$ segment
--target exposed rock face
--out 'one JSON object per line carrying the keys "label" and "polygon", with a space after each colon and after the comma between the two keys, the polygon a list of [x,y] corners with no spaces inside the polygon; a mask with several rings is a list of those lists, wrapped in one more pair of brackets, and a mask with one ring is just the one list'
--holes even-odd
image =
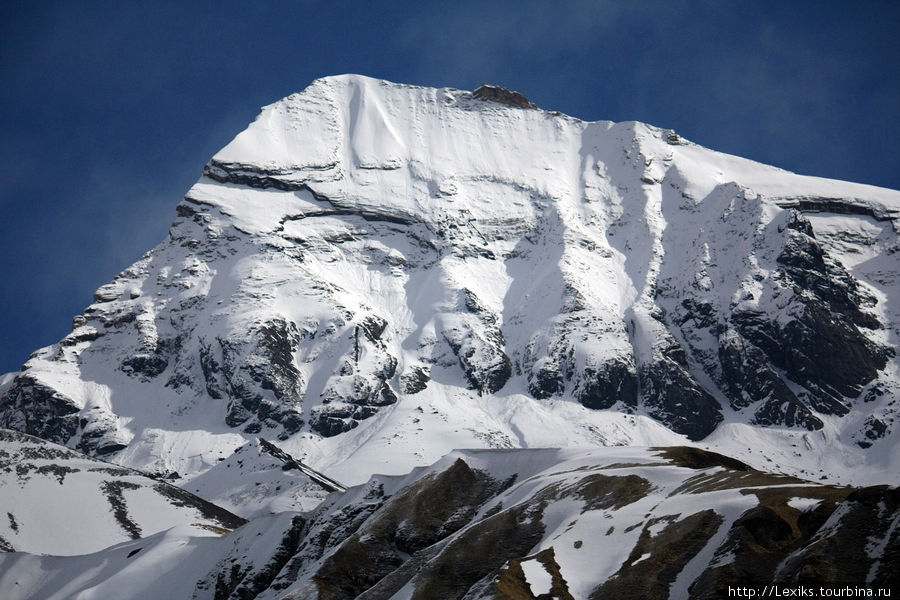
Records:
{"label": "exposed rock face", "polygon": [[[652,519],[647,522],[625,565],[609,580],[594,590],[590,596],[591,600],[613,597],[666,598],[676,578],[693,556],[703,548],[722,523],[722,518],[712,510],[703,510],[678,521],[676,516]],[[660,528],[655,534],[651,534],[654,528]]]}
{"label": "exposed rock face", "polygon": [[[297,550],[300,541],[308,525],[307,520],[298,515],[280,515],[269,519],[260,519],[241,531],[242,544],[236,543],[229,554],[219,561],[213,572],[197,583],[197,590],[215,590],[211,600],[252,599],[266,592],[280,571]],[[266,536],[266,544],[253,543],[253,537],[266,535],[271,529],[280,529],[276,544],[271,544],[271,536]]]}
{"label": "exposed rock face", "polygon": [[505,88],[488,84],[484,84],[473,92],[473,97],[482,100],[486,100],[520,108],[538,109],[539,107],[533,103],[529,102],[525,96],[518,92],[509,90]]}
{"label": "exposed rock face", "polygon": [[755,491],[761,505],[744,513],[733,525],[724,544],[718,549],[713,564],[693,583],[690,598],[712,599],[728,587],[755,585],[768,580],[785,587],[895,587],[898,581],[896,570],[887,566],[897,560],[900,538],[897,534],[898,507],[896,490],[876,486],[853,491],[839,488],[825,490],[822,499],[803,508],[797,507],[799,487]]}
{"label": "exposed rock face", "polygon": [[840,396],[857,397],[864,385],[872,381],[894,351],[871,342],[859,328],[877,329],[881,327],[876,318],[859,308],[876,304],[874,297],[861,291],[858,284],[840,264],[830,260],[816,240],[810,222],[797,213],[792,213],[787,225],[785,247],[777,259],[780,268],[776,273],[779,287],[793,294],[789,307],[796,318],[785,324],[772,322],[768,316],[750,313],[737,313],[733,318],[742,334],[763,350],[775,366],[786,371],[792,379],[811,388],[810,401],[823,414],[845,414],[848,409],[840,400]]}
{"label": "exposed rock face", "polygon": [[415,394],[426,389],[428,382],[430,378],[425,368],[416,364],[400,377],[401,392],[405,394]]}
{"label": "exposed rock face", "polygon": [[[350,599],[357,597],[405,563],[404,555],[414,555],[454,533],[470,521],[482,503],[500,490],[501,485],[485,474],[474,471],[462,460],[458,460],[447,470],[417,482],[393,497],[359,529],[326,558],[314,577],[320,597]],[[437,573],[423,585],[422,597],[451,597],[445,586],[467,589],[464,581],[449,581],[445,574]],[[451,547],[442,562],[450,568],[461,563]],[[527,540],[528,533],[509,531],[510,536]],[[480,576],[462,574],[463,579],[474,583]],[[517,550],[496,548],[502,554]],[[457,571],[450,579],[459,579],[461,574]],[[430,570],[441,570],[441,565],[434,565]],[[479,565],[479,569],[490,569],[490,565]],[[476,542],[469,543],[484,544],[490,541]],[[517,521],[510,521],[514,528]],[[512,543],[512,539],[503,540]]]}
{"label": "exposed rock face", "polygon": [[389,383],[396,373],[397,359],[388,353],[381,338],[388,323],[382,319],[371,315],[354,328],[352,347],[342,360],[340,371],[331,378],[322,396],[324,405],[314,410],[311,425],[313,429],[327,438],[357,427],[359,422],[376,414],[379,408],[394,404],[398,398]]}
{"label": "exposed rock face", "polygon": [[[618,401],[627,407],[636,407],[638,398],[638,380],[633,365],[621,360],[612,360],[600,366],[597,370],[587,367],[583,373],[582,385],[576,395],[579,402],[588,408],[597,409],[605,409],[613,407]],[[555,380],[554,392],[561,391],[562,383]]]}
{"label": "exposed rock face", "polygon": [[[295,324],[279,319],[274,319],[257,328],[247,336],[248,342],[241,344],[225,339],[217,339],[221,352],[221,369],[216,361],[201,344],[201,360],[207,392],[211,389],[215,392],[223,388],[229,400],[225,420],[226,424],[233,427],[243,426],[248,433],[259,432],[263,424],[273,427],[283,426],[282,437],[297,432],[303,423],[298,410],[304,382],[300,373],[294,363],[294,354],[299,346],[300,336]],[[222,386],[216,376],[221,371]]]}
{"label": "exposed rock face", "polygon": [[445,325],[444,336],[458,360],[470,385],[482,395],[491,394],[500,390],[510,378],[512,372],[510,359],[505,352],[505,340],[498,326],[499,317],[485,308],[474,293],[467,289],[463,291],[463,305],[469,314],[455,315]]}
{"label": "exposed rock face", "polygon": [[697,383],[685,368],[684,364],[667,356],[660,356],[656,362],[644,366],[640,373],[640,381],[645,407],[652,416],[667,424],[675,431],[683,434],[693,440],[704,439],[722,420],[721,410],[717,401]]}
{"label": "exposed rock face", "polygon": [[567,583],[560,573],[559,566],[555,559],[555,553],[553,548],[549,548],[531,556],[525,557],[519,560],[515,559],[510,560],[508,566],[500,570],[499,579],[496,583],[493,596],[485,596],[498,599],[511,598],[536,598],[522,566],[523,563],[536,562],[551,576],[551,582],[549,590],[538,597],[543,599],[562,600],[576,600],[569,592]]}
{"label": "exposed rock face", "polygon": [[784,426],[818,430],[824,425],[820,415],[847,415],[861,392],[884,372],[895,353],[893,348],[872,340],[883,326],[873,312],[878,302],[817,239],[812,222],[794,209],[775,223],[777,230],[746,235],[756,249],[772,237],[779,240],[771,271],[761,271],[759,257],[751,256],[751,277],[742,282],[737,301],[731,300],[731,313],[717,313],[708,282],[709,272],[701,272],[702,282],[675,305],[672,320],[686,341],[688,354],[716,381],[734,409],[748,414],[750,423],[765,426]]}
{"label": "exposed rock face", "polygon": [[60,392],[27,376],[18,376],[10,389],[0,400],[0,427],[19,431],[45,439],[66,441],[78,431],[79,421],[77,414],[79,410],[75,402]]}
{"label": "exposed rock face", "polygon": [[[824,511],[810,515],[802,523],[808,532],[821,522],[821,527],[810,536],[810,542],[799,552],[787,559],[779,571],[777,579],[787,585],[813,585],[818,584],[836,586],[857,584],[862,581],[873,587],[896,589],[900,582],[900,574],[895,567],[900,559],[900,534],[897,527],[900,522],[900,489],[894,487],[878,486],[855,490],[826,518]],[[862,556],[870,557],[870,562],[858,560]]]}
{"label": "exposed rock face", "polygon": [[762,351],[750,343],[733,329],[727,329],[720,337],[719,357],[722,368],[722,378],[733,407],[739,410],[755,404],[753,422],[762,425],[785,425],[791,427],[802,427],[809,430],[821,429],[823,422],[812,413],[811,409],[798,398],[773,368]]}

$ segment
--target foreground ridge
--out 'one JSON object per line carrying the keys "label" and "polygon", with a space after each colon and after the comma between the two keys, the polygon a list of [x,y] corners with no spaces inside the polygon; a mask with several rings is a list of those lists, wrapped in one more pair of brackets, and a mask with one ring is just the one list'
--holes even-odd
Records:
{"label": "foreground ridge", "polygon": [[[713,599],[737,587],[847,586],[888,589],[900,583],[894,564],[900,552],[897,489],[881,485],[859,489],[819,484],[761,472],[728,457],[691,447],[671,447],[659,449],[601,448],[586,450],[478,450],[453,452],[434,465],[400,477],[376,476],[364,484],[330,496],[314,513],[285,513],[261,517],[222,538],[196,538],[179,529],[122,544],[90,556],[57,558],[17,554],[0,555],[0,589],[13,591],[11,598],[68,598],[87,588],[102,597],[267,598],[296,599],[449,598],[589,598],[616,597]],[[75,576],[87,567],[100,574],[88,583]]]}

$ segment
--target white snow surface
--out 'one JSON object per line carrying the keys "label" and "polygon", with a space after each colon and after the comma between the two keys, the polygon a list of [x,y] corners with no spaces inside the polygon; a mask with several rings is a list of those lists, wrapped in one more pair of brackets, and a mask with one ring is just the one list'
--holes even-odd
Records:
{"label": "white snow surface", "polygon": [[280,542],[286,521],[291,520],[290,512],[255,520],[240,530],[240,537],[234,538],[198,534],[196,527],[178,526],[142,539],[127,541],[89,555],[67,557],[43,556],[16,552],[0,555],[0,589],[8,600],[41,598],[46,600],[120,598],[139,600],[157,600],[161,598],[213,598],[214,589],[197,590],[199,578],[212,570],[237,544],[251,564],[256,554],[264,556]]}
{"label": "white snow surface", "polygon": [[547,594],[551,592],[552,581],[552,577],[547,571],[545,566],[536,559],[529,559],[521,562],[520,565],[524,573],[526,580],[533,595],[538,596],[541,594]]}
{"label": "white snow surface", "polygon": [[[650,318],[657,288],[704,289],[718,306],[732,306],[756,285],[752,275],[736,275],[734,265],[756,257],[745,245],[746,233],[769,231],[793,202],[835,197],[887,220],[861,214],[813,216],[824,245],[881,300],[874,309],[886,327],[870,335],[895,345],[898,331],[897,256],[885,254],[897,242],[891,219],[900,212],[900,192],[795,174],[670,138],[673,133],[640,123],[587,122],[543,110],[525,110],[473,99],[469,92],[398,85],[353,74],[316,80],[306,90],[263,108],[259,117],[212,159],[207,172],[188,193],[168,238],[103,288],[67,340],[38,352],[26,365],[29,376],[64,393],[91,422],[104,424],[107,440],[127,446],[111,457],[116,463],[162,474],[177,472],[182,486],[248,515],[308,506],[317,498],[260,499],[230,455],[258,435],[275,439],[286,452],[347,485],[360,484],[376,473],[399,474],[433,462],[453,448],[512,448],[690,444],[645,413],[587,409],[573,399],[573,389],[539,401],[527,392],[527,379],[563,338],[576,369],[634,353],[634,361],[654,351],[659,322]],[[761,469],[842,483],[898,483],[900,447],[893,434],[864,450],[853,443],[869,414],[894,415],[897,363],[891,359],[881,378],[894,386],[873,403],[855,405],[847,418],[827,418],[821,432],[748,425],[748,416],[731,410],[713,382],[702,381],[725,407],[725,422],[700,445],[737,457]],[[225,425],[227,398],[210,396],[198,356],[220,339],[249,344],[259,327],[278,319],[297,325],[301,342],[292,357],[303,387],[292,408],[307,424],[294,434],[264,424],[262,433]],[[388,354],[396,359],[396,373],[387,381],[399,399],[346,433],[325,438],[309,428],[309,418],[356,381],[341,372],[352,350],[354,329],[373,314],[387,324],[378,344],[363,349],[355,374],[376,373]],[[450,343],[470,343],[481,365],[494,360],[473,332],[480,327],[501,330],[514,374],[495,394],[481,394],[468,382]],[[122,372],[121,357],[178,341],[179,349],[160,374],[148,377]],[[425,390],[404,393],[404,378],[419,368],[429,375]],[[217,180],[229,175],[276,182],[265,189]],[[483,317],[461,308],[465,289],[479,299]]]}
{"label": "white snow surface", "polygon": [[821,501],[816,499],[795,497],[790,499],[787,503],[787,505],[793,508],[797,509],[801,511],[806,511],[811,509],[821,503]]}
{"label": "white snow surface", "polygon": [[314,509],[328,494],[297,469],[285,470],[283,462],[259,450],[258,442],[251,442],[239,448],[229,457],[197,476],[182,482],[183,488],[202,498],[214,498],[217,505],[246,519],[288,511],[308,511]]}
{"label": "white snow surface", "polygon": [[5,514],[0,521],[0,538],[16,551],[38,554],[73,555],[90,553],[130,539],[137,535],[148,536],[178,525],[185,534],[199,537],[222,534],[227,531],[222,522],[202,510],[196,497],[194,502],[166,493],[171,487],[135,472],[91,458],[66,448],[14,432],[0,430],[0,497]]}

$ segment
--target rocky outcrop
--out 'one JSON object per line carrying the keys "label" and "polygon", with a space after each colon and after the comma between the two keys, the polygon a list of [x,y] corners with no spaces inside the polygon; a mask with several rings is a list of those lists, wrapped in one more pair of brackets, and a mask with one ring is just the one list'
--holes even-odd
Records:
{"label": "rocky outcrop", "polygon": [[860,328],[874,329],[880,327],[877,318],[859,308],[874,305],[874,298],[865,293],[841,265],[830,259],[815,239],[811,224],[801,214],[793,213],[787,223],[785,247],[777,259],[780,268],[776,275],[776,285],[791,295],[787,309],[794,317],[786,322],[774,320],[768,315],[746,311],[735,313],[732,318],[738,330],[748,340],[763,351],[773,365],[782,370],[793,380],[811,390],[809,401],[817,411],[827,414],[845,415],[848,409],[842,397],[857,397],[864,385],[872,381],[885,366],[893,351],[872,342]]}
{"label": "rocky outcrop", "polygon": [[357,427],[359,422],[375,415],[379,409],[397,403],[397,396],[389,383],[396,373],[397,359],[388,352],[382,339],[388,322],[375,315],[369,315],[354,327],[349,349],[342,358],[339,371],[331,377],[322,395],[322,405],[314,409],[310,424],[314,430],[326,437],[337,435]]}
{"label": "rocky outcrop", "polygon": [[[750,423],[762,426],[783,426],[816,430],[823,427],[822,415],[846,416],[863,389],[877,379],[895,350],[874,341],[873,333],[882,327],[873,310],[877,301],[817,239],[811,221],[795,210],[781,215],[776,232],[766,239],[760,231],[753,232],[755,249],[777,237],[782,245],[774,249],[772,269],[767,271],[752,267],[753,276],[739,282],[743,290],[732,299],[729,313],[718,307],[713,288],[708,283],[693,287],[664,319],[679,330],[687,344],[681,350],[715,382],[734,410],[746,414]],[[756,256],[749,264],[759,264]]]}
{"label": "rocky outcrop", "polygon": [[[550,600],[575,600],[568,589],[568,585],[561,572],[555,556],[555,549],[551,547],[535,554],[518,559],[512,559],[498,574],[498,579],[493,586],[493,595],[486,594],[482,596],[499,600],[509,598],[533,598],[538,597]],[[550,575],[551,582],[548,591],[536,596],[523,569],[523,565],[532,562],[539,564],[544,571]]]}
{"label": "rocky outcrop", "polygon": [[11,387],[0,399],[0,428],[15,430],[63,445],[75,435],[81,426],[77,414],[80,409],[73,400],[56,390],[27,375],[19,375]]}
{"label": "rocky outcrop", "polygon": [[896,570],[889,567],[900,555],[900,534],[897,530],[898,515],[897,490],[881,486],[855,490],[827,487],[814,489],[814,500],[800,501],[804,488],[774,488],[753,491],[761,502],[758,506],[743,513],[729,529],[727,538],[718,549],[710,565],[691,586],[691,598],[712,599],[720,596],[722,590],[729,587],[766,585],[772,583],[788,588],[825,586],[831,588],[841,587],[890,588],[898,584]]}
{"label": "rocky outcrop", "polygon": [[664,423],[673,430],[684,435],[693,440],[699,440],[710,434],[723,419],[720,406],[717,400],[702,387],[690,373],[684,349],[670,336],[665,342],[654,349],[653,361],[640,365],[639,376],[642,403],[649,414]]}
{"label": "rocky outcrop", "polygon": [[[232,427],[242,426],[247,433],[257,433],[264,426],[284,428],[280,436],[287,436],[299,430],[303,423],[300,417],[300,404],[304,382],[294,362],[294,354],[300,342],[300,336],[295,324],[281,319],[273,319],[252,331],[247,337],[247,342],[239,344],[227,339],[217,339],[221,352],[221,367],[211,355],[209,347],[201,345],[200,363],[203,367],[207,390],[219,394],[223,389],[228,401],[225,423]],[[217,374],[221,374],[222,385],[219,384]]]}
{"label": "rocky outcrop", "polygon": [[633,365],[621,360],[611,360],[597,369],[587,367],[581,375],[581,385],[574,395],[582,405],[592,409],[605,409],[610,408],[619,402],[626,407],[636,408],[638,399],[638,378]]}
{"label": "rocky outcrop", "polygon": [[771,366],[763,352],[758,348],[747,341],[732,329],[727,329],[720,337],[719,356],[723,386],[731,401],[731,406],[738,410],[754,405],[753,423],[765,426],[785,425],[789,427],[800,427],[810,430],[820,429],[824,424],[794,393]]}
{"label": "rocky outcrop", "polygon": [[842,198],[814,197],[806,197],[794,199],[784,199],[777,203],[784,208],[795,208],[800,211],[816,213],[820,212],[847,215],[863,215],[871,217],[878,221],[896,221],[898,215],[896,210],[890,210],[876,204],[868,204]]}
{"label": "rocky outcrop", "polygon": [[[900,575],[894,565],[900,561],[900,488],[885,486],[876,486],[856,490],[849,494],[825,520],[826,511],[814,512],[801,523],[810,534],[817,523],[823,523],[809,538],[809,542],[787,559],[777,570],[776,580],[785,585],[824,585],[829,586],[860,585],[864,582],[868,587],[897,588],[900,583]],[[868,561],[859,559],[868,556]]]}
{"label": "rocky outcrop", "polygon": [[463,289],[461,294],[466,312],[448,316],[444,323],[443,336],[456,356],[471,387],[483,395],[495,393],[503,387],[512,375],[512,367],[511,362],[505,351],[506,342],[498,325],[499,321],[498,316],[489,310],[471,290]]}
{"label": "rocky outcrop", "polygon": [[480,100],[484,100],[498,103],[519,108],[538,109],[537,105],[529,101],[521,93],[501,87],[488,84],[483,84],[472,93],[473,97]]}
{"label": "rocky outcrop", "polygon": [[197,583],[197,590],[214,590],[213,600],[249,599],[256,598],[268,589],[288,560],[295,554],[308,526],[308,521],[302,516],[283,515],[281,521],[286,517],[290,517],[286,523],[279,523],[281,531],[275,544],[254,544],[253,538],[268,532],[258,522],[241,531],[238,537],[242,543],[235,543],[231,552],[219,562],[213,572]]}
{"label": "rocky outcrop", "polygon": [[703,510],[685,517],[681,515],[662,516],[648,520],[626,562],[618,572],[592,592],[590,600],[598,600],[609,597],[660,598],[669,597],[670,589],[676,578],[689,562],[708,542],[724,521],[714,510]]}
{"label": "rocky outcrop", "polygon": [[[405,563],[404,556],[416,554],[454,533],[469,522],[483,502],[501,490],[500,484],[485,474],[471,469],[464,461],[458,460],[447,470],[419,481],[397,494],[331,554],[317,571],[314,580],[322,597],[349,599],[356,598]],[[433,597],[444,597],[443,592],[429,589]]]}
{"label": "rocky outcrop", "polygon": [[401,375],[400,380],[401,392],[405,394],[415,394],[426,389],[430,378],[427,370],[422,365],[414,365]]}

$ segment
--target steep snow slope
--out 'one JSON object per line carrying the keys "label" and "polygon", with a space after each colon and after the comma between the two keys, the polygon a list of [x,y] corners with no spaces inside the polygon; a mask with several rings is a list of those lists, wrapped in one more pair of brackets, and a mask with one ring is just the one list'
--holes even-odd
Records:
{"label": "steep snow slope", "polygon": [[0,430],[0,498],[5,515],[0,521],[0,550],[61,555],[85,554],[128,540],[150,535],[177,526],[195,536],[220,535],[243,524],[244,520],[189,493],[136,472],[94,459],[60,446],[16,432]]}
{"label": "steep snow slope", "polygon": [[[168,239],[101,289],[61,343],[36,352],[2,394],[0,423],[158,474],[177,474],[186,488],[257,435],[276,439],[289,454],[346,484],[359,484],[375,472],[398,473],[432,462],[452,448],[707,444],[758,466],[838,482],[897,482],[900,448],[892,432],[897,410],[898,265],[896,224],[900,192],[798,175],[696,146],[673,133],[639,123],[586,122],[556,113],[480,99],[466,91],[412,87],[350,75],[317,80],[305,90],[264,108],[257,120],[214,157],[179,207]],[[218,490],[242,497],[236,469],[231,481],[217,479]]]}
{"label": "steep snow slope", "polygon": [[897,491],[884,486],[854,490],[757,472],[732,459],[693,448],[672,447],[665,449],[621,448],[458,451],[405,476],[376,476],[362,486],[329,497],[314,514],[287,513],[257,519],[222,539],[197,538],[178,528],[146,539],[128,542],[89,556],[58,558],[14,554],[0,555],[0,588],[10,598],[126,597],[131,598],[353,599],[607,598],[725,598],[729,586],[796,585],[890,587],[900,583],[894,564],[900,550]]}

